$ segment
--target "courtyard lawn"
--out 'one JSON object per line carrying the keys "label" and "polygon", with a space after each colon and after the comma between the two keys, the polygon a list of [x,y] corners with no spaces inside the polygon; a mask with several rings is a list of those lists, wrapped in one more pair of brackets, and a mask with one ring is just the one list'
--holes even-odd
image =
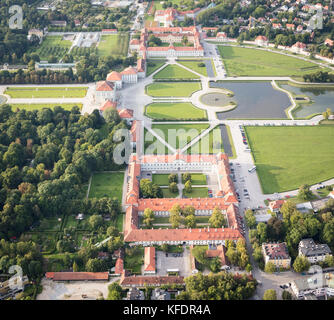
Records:
{"label": "courtyard lawn", "polygon": [[40,110],[44,108],[47,108],[54,109],[54,107],[59,106],[63,108],[65,110],[71,111],[71,110],[74,106],[78,106],[80,110],[82,109],[82,105],[81,103],[77,103],[61,104],[63,103],[57,104],[37,104],[34,103],[30,104],[10,104],[12,108],[13,111],[16,111],[17,109],[22,110],[32,111],[33,110]]}
{"label": "courtyard lawn", "polygon": [[154,97],[188,97],[192,95],[195,91],[201,90],[201,83],[199,82],[156,82],[147,86],[146,89],[147,94]]}
{"label": "courtyard lawn", "polygon": [[245,131],[251,148],[257,171],[262,187],[263,192],[267,194],[277,192],[287,191],[296,189],[305,184],[311,185],[334,177],[334,150],[333,146],[334,136],[334,126],[311,126],[281,127],[263,127],[245,127]]}
{"label": "courtyard lawn", "polygon": [[[197,173],[191,173],[191,179],[192,185],[206,185],[207,183],[207,176],[205,174]],[[182,176],[182,183],[184,183],[183,174]]]}
{"label": "courtyard lawn", "polygon": [[167,142],[174,148],[179,149],[184,147],[205,130],[210,127],[208,123],[204,123],[202,124],[184,124],[180,125],[170,124],[152,125],[152,129]]}
{"label": "courtyard lawn", "polygon": [[197,75],[175,64],[169,64],[164,68],[152,77],[155,79],[197,79],[201,78]]}
{"label": "courtyard lawn", "polygon": [[169,174],[153,174],[152,177],[152,182],[160,186],[167,186],[169,185],[169,181],[168,178]]}
{"label": "courtyard lawn", "polygon": [[8,87],[4,93],[9,95],[12,98],[70,98],[82,98],[86,96],[88,87],[47,87],[42,86],[38,87]]}
{"label": "courtyard lawn", "polygon": [[148,60],[147,65],[146,76],[148,76],[152,74],[155,71],[164,65],[166,61],[164,60]]}
{"label": "courtyard lawn", "polygon": [[183,197],[186,198],[208,198],[208,188],[204,187],[193,187],[191,193],[187,193],[184,189],[183,192]]}
{"label": "courtyard lawn", "polygon": [[162,188],[161,191],[162,189],[163,197],[166,198],[174,198],[178,196],[179,194],[179,192],[175,193],[170,192],[169,188]]}
{"label": "courtyard lawn", "polygon": [[208,76],[207,71],[207,69],[205,65],[204,66],[200,66],[198,65],[205,62],[202,60],[177,60],[178,63],[193,70],[198,73],[204,76]]}
{"label": "courtyard lawn", "polygon": [[187,149],[187,153],[190,154],[214,154],[222,152],[224,152],[223,142],[222,140],[220,128],[216,127],[189,148]]}
{"label": "courtyard lawn", "polygon": [[51,56],[52,56],[56,57],[57,61],[57,62],[67,53],[70,48],[72,44],[72,42],[68,40],[62,40],[63,36],[46,36],[37,50],[33,51],[30,52],[30,54],[34,53],[38,54],[40,60],[44,60],[48,61],[50,57]]}
{"label": "courtyard lawn", "polygon": [[311,73],[321,70],[326,71],[330,71],[327,69],[321,68],[314,63],[276,53],[255,49],[224,46],[218,46],[221,55],[226,68],[226,70],[229,76],[296,76],[300,77],[304,74]]}
{"label": "courtyard lawn", "polygon": [[146,106],[145,112],[147,116],[153,119],[160,120],[206,120],[207,116],[206,111],[196,107],[193,104],[186,102],[182,103],[153,103]]}
{"label": "courtyard lawn", "polygon": [[141,274],[141,268],[144,262],[144,248],[140,246],[135,246],[137,247],[133,247],[127,248],[125,249],[124,264],[124,269],[128,270],[132,273]]}
{"label": "courtyard lawn", "polygon": [[98,50],[98,55],[101,57],[113,56],[117,56],[126,57],[128,52],[129,40],[129,34],[127,33],[117,33],[119,34],[109,35],[104,35],[102,36],[97,48]]}
{"label": "courtyard lawn", "polygon": [[116,197],[122,203],[122,194],[124,178],[124,172],[99,172],[93,174],[89,195],[89,198],[100,198],[107,197],[112,198]]}

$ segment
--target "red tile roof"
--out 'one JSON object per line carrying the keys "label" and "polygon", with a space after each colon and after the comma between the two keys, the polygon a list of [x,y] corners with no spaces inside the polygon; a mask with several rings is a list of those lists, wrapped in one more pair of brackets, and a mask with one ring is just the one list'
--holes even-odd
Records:
{"label": "red tile roof", "polygon": [[46,273],[46,277],[50,279],[53,279],[53,281],[76,281],[95,280],[103,280],[108,281],[109,277],[109,273],[107,272],[52,272],[48,272],[50,273]]}
{"label": "red tile roof", "polygon": [[96,86],[96,91],[113,91],[114,89],[114,84],[112,82],[106,81],[99,81]]}
{"label": "red tile roof", "polygon": [[262,244],[262,248],[265,252],[266,256],[267,256],[271,259],[281,258],[282,259],[289,259],[290,257],[288,253],[288,250],[285,242],[281,243],[264,243]]}
{"label": "red tile roof", "polygon": [[213,250],[214,249],[210,249],[206,251],[206,256],[209,258],[219,257],[221,262],[222,267],[223,266],[226,265],[225,250],[223,245],[219,245],[218,244],[217,249]]}
{"label": "red tile roof", "polygon": [[122,275],[121,274],[123,273],[124,267],[124,262],[123,258],[119,257],[116,261],[115,268],[115,272],[113,273],[118,274]]}
{"label": "red tile roof", "polygon": [[255,40],[266,41],[268,41],[267,37],[260,35],[261,36],[257,36]]}
{"label": "red tile roof", "polygon": [[285,202],[285,200],[277,200],[269,202],[269,207],[272,209],[280,209]]}
{"label": "red tile roof", "polygon": [[106,80],[109,81],[118,81],[122,80],[121,74],[119,72],[113,71],[112,72],[108,74]]}
{"label": "red tile roof", "polygon": [[180,276],[128,276],[128,277],[123,274],[120,281],[120,285],[123,286],[137,286],[142,287],[146,285],[153,285],[158,286],[162,285],[179,284],[184,284],[184,278]]}
{"label": "red tile roof", "polygon": [[130,66],[131,67],[129,67],[125,69],[121,72],[121,75],[126,75],[137,74],[137,70],[134,68]]}
{"label": "red tile roof", "polygon": [[127,109],[123,109],[119,110],[119,115],[122,119],[129,118],[133,118],[133,110]]}
{"label": "red tile roof", "polygon": [[104,106],[100,107],[100,111],[105,111],[107,109],[112,108],[116,109],[117,105],[117,102],[112,101],[108,100],[102,105]]}
{"label": "red tile roof", "polygon": [[153,247],[145,247],[144,256],[144,271],[155,271],[156,267],[155,256],[155,248]]}

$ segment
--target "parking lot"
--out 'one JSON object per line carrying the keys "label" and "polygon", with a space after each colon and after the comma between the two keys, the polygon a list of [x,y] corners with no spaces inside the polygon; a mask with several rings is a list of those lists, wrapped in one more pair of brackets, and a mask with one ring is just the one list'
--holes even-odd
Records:
{"label": "parking lot", "polygon": [[178,269],[179,271],[179,275],[182,276],[188,276],[191,274],[190,263],[190,256],[189,249],[184,248],[184,252],[180,254],[174,253],[166,253],[161,251],[157,251],[156,258],[157,275],[163,276],[167,275],[167,270],[170,269]]}

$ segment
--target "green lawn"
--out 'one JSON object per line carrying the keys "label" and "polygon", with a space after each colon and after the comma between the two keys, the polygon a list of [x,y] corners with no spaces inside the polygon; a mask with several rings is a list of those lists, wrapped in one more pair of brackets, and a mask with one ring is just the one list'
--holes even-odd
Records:
{"label": "green lawn", "polygon": [[[51,218],[45,218],[41,220],[40,225],[33,231],[59,231],[62,223],[62,218],[60,217],[53,217]],[[61,219],[61,221],[60,221],[57,219]]]}
{"label": "green lawn", "polygon": [[[162,6],[163,2],[158,0],[153,2],[155,3],[154,4],[155,10],[164,10],[164,8]],[[169,0],[168,3],[172,3],[173,5],[176,4],[180,7],[180,1],[182,0]]]}
{"label": "green lawn", "polygon": [[147,68],[146,75],[147,76],[151,75],[152,73],[164,65],[166,61],[164,60],[148,60],[147,64]]}
{"label": "green lawn", "polygon": [[175,193],[171,193],[169,189],[167,188],[162,188],[163,196],[165,198],[174,198],[178,196],[179,194],[179,192]]}
{"label": "green lawn", "polygon": [[[206,185],[207,183],[207,176],[205,174],[197,173],[191,173],[191,177],[192,185]],[[182,183],[184,183],[183,176],[182,174]]]}
{"label": "green lawn", "polygon": [[205,110],[200,109],[196,107],[190,103],[186,102],[184,103],[153,103],[146,106],[146,112],[145,110],[147,116],[153,119],[160,120],[202,120],[207,119],[207,115]]}
{"label": "green lawn", "polygon": [[333,146],[334,136],[334,127],[330,126],[312,126],[280,127],[262,127],[244,127],[246,132],[257,168],[257,173],[259,177],[262,187],[264,193],[270,193],[287,191],[297,189],[303,184],[314,184],[334,177],[334,150]]}
{"label": "green lawn", "polygon": [[153,130],[173,147],[177,149],[182,148],[190,142],[202,132],[206,129],[209,128],[209,124],[204,123],[202,124],[184,124],[180,125],[170,124],[161,124],[157,125],[153,124],[152,127]]}
{"label": "green lawn", "polygon": [[66,110],[70,111],[74,106],[78,106],[81,111],[82,107],[82,104],[80,103],[72,103],[66,104],[62,103],[58,104],[37,104],[33,103],[31,104],[11,104],[12,110],[15,111],[18,109],[21,110],[28,110],[26,111],[39,110],[44,108],[48,108],[52,109],[57,106],[59,106]]}
{"label": "green lawn", "polygon": [[192,192],[190,193],[185,192],[185,190],[183,190],[183,197],[190,198],[208,198],[208,188],[204,187],[193,187],[192,190]]}
{"label": "green lawn", "polygon": [[254,49],[246,48],[223,46],[218,46],[219,50],[224,62],[227,72],[229,76],[301,76],[304,74],[311,73],[324,69],[313,63],[296,58],[287,56],[281,54]]}
{"label": "green lawn", "polygon": [[144,133],[145,139],[144,148],[145,154],[172,154],[172,151],[171,151],[161,142],[154,136],[145,128],[144,129]]}
{"label": "green lawn", "polygon": [[109,197],[111,198],[116,197],[122,203],[122,194],[124,178],[124,172],[98,172],[93,175],[89,194],[89,198],[98,198]]}
{"label": "green lawn", "polygon": [[200,66],[198,65],[205,62],[202,60],[177,60],[178,63],[193,70],[198,73],[204,76],[207,76],[207,69],[205,65],[204,66]]}
{"label": "green lawn", "polygon": [[144,262],[144,248],[140,246],[135,247],[127,248],[125,249],[124,264],[124,268],[131,271],[133,273],[141,273],[141,268]]}
{"label": "green lawn", "polygon": [[129,38],[129,34],[127,33],[117,33],[119,34],[111,35],[104,35],[102,36],[97,48],[98,48],[98,54],[100,57],[113,56],[119,56],[126,57],[128,52]]}
{"label": "green lawn", "polygon": [[8,87],[4,93],[9,95],[12,98],[63,98],[61,97],[70,98],[82,98],[86,96],[88,87],[40,87]]}
{"label": "green lawn", "polygon": [[197,79],[201,78],[197,75],[175,64],[169,64],[164,68],[152,77],[155,79]]}
{"label": "green lawn", "polygon": [[154,97],[188,97],[192,95],[195,91],[201,90],[201,83],[199,82],[156,82],[147,86],[146,89],[147,94]]}
{"label": "green lawn", "polygon": [[153,174],[152,177],[152,182],[160,186],[167,186],[169,185],[169,181],[168,178],[169,174]]}
{"label": "green lawn", "polygon": [[58,62],[66,53],[67,53],[70,48],[72,44],[72,42],[68,40],[62,40],[63,36],[46,36],[41,44],[38,48],[37,50],[29,52],[31,53],[35,53],[39,55],[40,60],[44,60],[48,61],[50,57],[51,56],[52,56],[56,57]]}
{"label": "green lawn", "polygon": [[216,127],[189,148],[187,149],[187,153],[190,154],[214,154],[222,152],[224,152],[220,129]]}

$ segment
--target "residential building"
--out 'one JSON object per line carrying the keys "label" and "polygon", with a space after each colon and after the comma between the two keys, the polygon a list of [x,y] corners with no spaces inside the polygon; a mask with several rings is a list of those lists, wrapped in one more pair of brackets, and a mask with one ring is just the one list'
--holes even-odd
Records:
{"label": "residential building", "polygon": [[296,42],[290,49],[292,52],[297,53],[301,53],[301,54],[306,52],[306,46],[307,48],[306,44],[305,44],[301,42]]}
{"label": "residential building", "polygon": [[155,252],[155,247],[145,247],[144,256],[144,274],[155,274],[156,272]]}
{"label": "residential building", "polygon": [[263,36],[259,35],[261,36],[257,36],[255,40],[255,43],[259,46],[268,46],[269,42],[267,38],[268,37]]}
{"label": "residential building", "polygon": [[305,277],[298,279],[294,280],[291,284],[291,289],[298,299],[305,299],[306,296],[313,295],[319,298],[319,297],[330,296],[334,296],[334,273],[331,272],[327,273],[321,273],[314,275],[310,277]]}
{"label": "residential building", "polygon": [[291,265],[291,257],[289,256],[287,247],[285,242],[281,243],[263,243],[262,246],[262,250],[264,258],[266,264],[269,262],[273,263],[277,268],[281,268],[289,269]]}
{"label": "residential building", "polygon": [[332,252],[327,244],[315,244],[314,240],[311,238],[307,239],[304,239],[300,241],[298,248],[298,252],[299,256],[303,256],[307,258],[308,259],[310,263],[316,263],[320,261],[324,261],[327,255],[328,256],[332,256]]}
{"label": "residential building", "polygon": [[165,290],[163,290],[159,288],[155,288],[152,293],[151,300],[171,300],[171,297],[169,292]]}
{"label": "residential building", "polygon": [[334,189],[329,193],[329,197],[333,198],[334,200]]}
{"label": "residential building", "polygon": [[41,43],[44,36],[44,34],[43,30],[37,29],[30,29],[28,32],[27,39],[30,40],[31,40],[32,36],[35,36],[39,38],[40,43]]}
{"label": "residential building", "polygon": [[275,213],[279,212],[282,206],[285,202],[285,200],[277,200],[273,201],[270,201],[269,203],[269,207],[270,211]]}
{"label": "residential building", "polygon": [[334,45],[334,41],[328,38],[327,38],[324,43],[326,45],[332,47]]}

